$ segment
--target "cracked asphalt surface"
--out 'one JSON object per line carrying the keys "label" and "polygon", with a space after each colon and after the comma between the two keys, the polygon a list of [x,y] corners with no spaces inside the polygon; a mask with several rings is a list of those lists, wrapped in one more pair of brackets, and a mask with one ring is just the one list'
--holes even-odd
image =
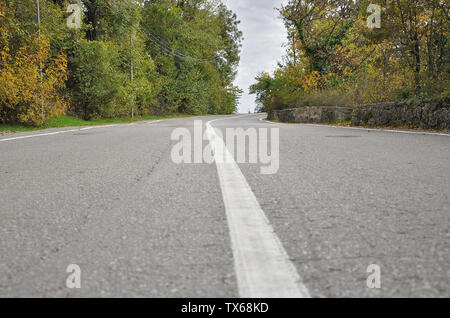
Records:
{"label": "cracked asphalt surface", "polygon": [[[215,164],[174,164],[171,159],[171,133],[175,128],[184,127],[192,131],[194,120],[207,121],[220,116],[166,120],[156,123],[144,122],[41,137],[0,142],[0,297],[239,297],[226,215]],[[305,284],[313,297],[450,297],[450,137],[367,131],[315,126],[278,124],[260,121],[261,115],[249,115],[213,124],[219,128],[280,128],[280,169],[276,175],[260,175],[259,165],[239,164],[240,168]],[[82,270],[82,288],[78,290],[65,288],[68,264],[78,264]],[[368,289],[366,268],[371,264],[380,264],[382,272],[382,289]],[[38,133],[9,134],[1,139]]]}

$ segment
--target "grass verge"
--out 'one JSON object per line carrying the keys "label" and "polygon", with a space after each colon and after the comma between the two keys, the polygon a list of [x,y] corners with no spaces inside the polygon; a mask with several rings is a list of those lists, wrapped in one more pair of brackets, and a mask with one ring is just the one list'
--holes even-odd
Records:
{"label": "grass verge", "polygon": [[149,120],[156,120],[173,118],[182,117],[187,117],[190,115],[180,114],[173,114],[175,115],[159,116],[153,116],[153,115],[131,118],[107,119],[95,119],[88,121],[76,118],[71,116],[65,115],[55,118],[50,119],[46,125],[41,126],[37,127],[33,127],[17,124],[0,124],[0,135],[9,133],[31,131],[52,128],[70,127],[79,126],[105,125],[109,124],[126,123]]}

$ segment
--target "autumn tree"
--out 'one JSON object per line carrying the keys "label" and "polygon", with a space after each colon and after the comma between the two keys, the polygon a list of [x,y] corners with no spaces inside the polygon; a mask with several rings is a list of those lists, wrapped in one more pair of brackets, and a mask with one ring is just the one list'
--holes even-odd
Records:
{"label": "autumn tree", "polygon": [[[67,75],[67,61],[63,50],[56,55],[51,54],[50,39],[45,35],[31,32],[35,29],[29,25],[20,25],[14,18],[16,10],[24,9],[23,2],[5,4],[0,2],[0,27],[2,36],[0,42],[0,115],[3,122],[17,122],[37,126],[44,124],[49,118],[63,114],[67,107],[67,99],[64,94],[65,82]],[[24,16],[28,13],[25,9]]]}
{"label": "autumn tree", "polygon": [[[439,98],[449,94],[449,35],[448,2],[437,0],[428,1],[418,0],[371,1],[367,0],[356,1],[334,0],[290,0],[280,11],[289,34],[286,56],[272,76],[256,77],[257,83],[252,86],[259,103],[264,95],[264,109],[278,109],[311,105],[352,105],[417,98]],[[381,8],[381,28],[371,28],[367,23],[369,5],[375,3]]]}
{"label": "autumn tree", "polygon": [[[40,0],[41,24],[36,24],[36,0],[0,0],[0,52],[2,56],[0,71],[4,82],[15,79],[2,86],[1,121],[24,122],[37,125],[62,112],[66,107],[69,114],[88,120],[97,117],[111,118],[180,112],[192,114],[230,114],[236,110],[237,100],[241,91],[233,85],[239,58],[241,37],[236,16],[219,0]],[[74,3],[82,4],[83,16],[81,29],[68,29],[66,21],[68,17],[67,6]],[[22,101],[17,101],[16,90],[23,92]],[[30,73],[30,81],[26,82],[25,73]],[[42,106],[38,112],[36,108],[38,104]],[[54,101],[54,110],[49,106]]]}

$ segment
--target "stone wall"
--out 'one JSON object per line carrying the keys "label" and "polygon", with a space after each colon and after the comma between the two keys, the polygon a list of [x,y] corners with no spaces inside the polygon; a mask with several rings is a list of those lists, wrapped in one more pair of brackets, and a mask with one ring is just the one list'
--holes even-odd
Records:
{"label": "stone wall", "polygon": [[338,107],[316,106],[310,107],[304,107],[292,109],[273,111],[269,112],[268,117],[269,120],[278,120],[282,122],[303,123],[324,123],[344,121],[349,121],[352,117],[352,113],[353,109],[348,107]]}
{"label": "stone wall", "polygon": [[446,101],[413,102],[395,103],[390,103],[360,106],[355,108],[352,117],[352,125],[357,126],[404,126],[416,128],[437,129],[450,129],[450,102]]}
{"label": "stone wall", "polygon": [[268,120],[278,120],[282,122],[303,123],[331,123],[343,121],[351,121],[353,126],[402,126],[415,128],[436,129],[450,129],[450,99],[445,100],[422,102],[384,103],[378,104],[358,106],[352,108],[346,107],[334,107],[316,106],[284,110],[270,111],[268,115]]}

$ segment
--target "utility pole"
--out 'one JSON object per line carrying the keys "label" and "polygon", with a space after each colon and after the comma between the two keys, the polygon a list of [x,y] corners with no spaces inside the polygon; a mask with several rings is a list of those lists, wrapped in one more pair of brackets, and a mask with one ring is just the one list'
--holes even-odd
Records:
{"label": "utility pole", "polygon": [[130,68],[130,83],[133,84],[134,78],[134,69],[133,52],[133,37],[131,33],[130,38],[130,51],[131,55]]}
{"label": "utility pole", "polygon": [[[134,76],[134,70],[133,51],[133,34],[131,31],[130,36],[130,75],[130,80],[131,86],[133,86]],[[131,116],[133,120],[134,118],[134,100],[133,102],[131,112]]]}
{"label": "utility pole", "polygon": [[37,21],[38,27],[39,41],[40,39],[40,4],[39,0],[36,0],[36,5]]}
{"label": "utility pole", "polygon": [[[40,50],[41,39],[41,35],[40,24],[41,23],[40,16],[40,4],[39,0],[36,0],[36,12],[38,28],[38,42],[39,46],[38,50]],[[40,58],[38,67],[39,69],[40,82],[42,85],[43,76],[42,72],[42,68]],[[41,112],[43,115],[44,111],[43,100],[41,98]]]}
{"label": "utility pole", "polygon": [[[41,37],[40,22],[40,4],[39,0],[36,0],[36,12],[37,18],[36,16],[38,28],[38,42],[40,45],[41,41]],[[42,81],[42,71],[40,63],[39,64],[39,73]]]}
{"label": "utility pole", "polygon": [[295,37],[295,30],[292,34],[292,41],[293,57],[293,65],[296,66],[296,52]]}

